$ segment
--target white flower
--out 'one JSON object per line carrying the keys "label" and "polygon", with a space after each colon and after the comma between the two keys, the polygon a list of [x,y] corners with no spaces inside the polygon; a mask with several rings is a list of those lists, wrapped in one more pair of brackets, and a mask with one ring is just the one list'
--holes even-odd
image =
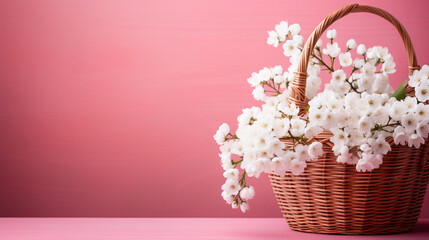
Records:
{"label": "white flower", "polygon": [[233,203],[231,204],[233,209],[238,209],[239,207],[238,202],[237,201],[233,201],[235,202],[231,202]]}
{"label": "white flower", "polygon": [[295,116],[299,113],[299,107],[297,107],[295,103],[291,103],[289,106],[285,106],[281,109],[286,115]]}
{"label": "white flower", "polygon": [[407,110],[407,106],[402,102],[397,101],[393,103],[393,104],[389,109],[389,116],[394,120],[401,120],[404,115],[406,114]]}
{"label": "white flower", "polygon": [[284,82],[286,80],[284,76],[280,75],[274,77],[274,81],[276,84],[280,84]]}
{"label": "white flower", "polygon": [[340,129],[333,129],[332,134],[333,132],[333,137],[329,138],[331,139],[329,140],[337,146],[340,147],[346,145],[349,141],[348,133]]}
{"label": "white flower", "polygon": [[243,202],[240,204],[240,208],[243,213],[244,213],[249,210],[249,206],[247,202]]}
{"label": "white flower", "polygon": [[368,142],[371,147],[371,148],[375,154],[382,154],[384,155],[388,153],[391,149],[390,145],[386,142],[384,138],[380,138],[374,139],[375,138],[370,138],[369,137]]}
{"label": "white flower", "polygon": [[360,59],[356,58],[353,63],[353,66],[358,69],[362,68],[363,67],[365,63],[364,59]]}
{"label": "white flower", "polygon": [[240,191],[240,197],[245,201],[249,200],[254,198],[255,194],[255,191],[253,186],[249,186],[244,188]]}
{"label": "white flower", "polygon": [[323,49],[323,53],[330,56],[330,57],[335,58],[340,54],[341,50],[339,47],[337,42],[333,42],[335,43],[328,43],[326,47],[326,49]]}
{"label": "white flower", "polygon": [[275,133],[277,137],[282,137],[286,136],[290,127],[290,123],[289,119],[285,118],[281,118],[283,119],[275,119],[273,123],[274,123],[273,126],[274,133]]}
{"label": "white flower", "polygon": [[367,55],[368,59],[375,60],[375,58],[380,58],[378,57],[379,53],[378,55],[379,48],[377,47],[371,47],[373,48],[368,48],[367,50],[366,57]]}
{"label": "white flower", "polygon": [[[426,105],[422,103],[419,103],[415,108],[416,117],[418,121],[423,121],[421,120],[429,119],[429,105]],[[414,97],[413,99],[415,99]]]}
{"label": "white flower", "polygon": [[[278,103],[279,98],[277,97],[270,97],[265,100],[265,104],[262,105],[262,110],[265,116],[277,117],[281,115],[281,114],[278,113],[276,108],[279,102]],[[271,120],[272,122],[272,117]]]}
{"label": "white flower", "polygon": [[271,115],[264,115],[260,117],[259,117],[257,121],[253,124],[258,127],[259,127],[265,132],[267,132],[271,130],[273,125],[274,117]]}
{"label": "white flower", "polygon": [[239,175],[239,170],[237,169],[229,169],[225,171],[223,175],[224,177],[229,179],[230,178],[234,179],[238,179]]}
{"label": "white flower", "polygon": [[322,132],[323,132],[323,128],[317,127],[319,126],[312,125],[305,127],[305,134],[304,136],[308,139],[310,139],[318,135]]}
{"label": "white flower", "polygon": [[278,156],[283,154],[284,151],[283,150],[285,147],[285,143],[281,141],[277,138],[275,138],[268,142],[268,154],[271,156],[275,155],[274,154]]}
{"label": "white flower", "polygon": [[298,44],[298,46],[302,46],[304,40],[303,36],[299,35],[294,35],[292,39],[296,41]]}
{"label": "white flower", "polygon": [[425,102],[429,100],[429,84],[426,80],[426,82],[422,82],[420,85],[415,88],[415,95],[420,102]]}
{"label": "white flower", "polygon": [[336,71],[332,73],[332,76],[331,83],[335,85],[340,84],[344,82],[347,76],[345,72],[344,71],[340,69],[341,70],[336,70]]}
{"label": "white flower", "polygon": [[425,64],[425,65],[422,66],[420,70],[419,70],[421,74],[426,75],[426,78],[429,78],[429,66]]}
{"label": "white flower", "polygon": [[272,74],[275,75],[281,75],[283,71],[282,67],[279,65],[276,66],[271,69]]}
{"label": "white flower", "polygon": [[365,116],[361,118],[358,123],[358,129],[364,132],[365,133],[369,133],[374,126],[374,119],[366,116]]}
{"label": "white flower", "polygon": [[228,204],[232,204],[233,203],[234,197],[232,195],[228,195],[225,191],[222,191],[221,195],[223,198]]}
{"label": "white flower", "polygon": [[310,108],[309,117],[310,122],[315,125],[318,126],[323,126],[325,122],[326,116],[326,110],[324,109],[314,109],[314,110]]}
{"label": "white flower", "polygon": [[418,122],[417,122],[415,114],[407,113],[409,114],[404,115],[401,120],[401,124],[405,129],[405,131],[410,132],[415,130],[417,126]]}
{"label": "white flower", "polygon": [[337,33],[335,29],[331,29],[333,30],[328,30],[326,35],[328,39],[332,40],[336,38],[337,37]]}
{"label": "white flower", "polygon": [[355,92],[350,92],[352,93],[347,94],[344,99],[345,101],[345,105],[354,109],[354,108],[356,105],[356,104],[360,97],[360,95]]}
{"label": "white flower", "polygon": [[225,142],[222,146],[221,144],[220,147],[219,147],[222,154],[231,154],[233,149],[234,143],[233,141],[227,141],[229,142]]}
{"label": "white flower", "polygon": [[422,83],[422,82],[427,81],[428,77],[427,75],[420,71],[416,71],[418,70],[414,71],[412,76],[409,76],[409,80],[408,84],[412,87],[416,87]]}
{"label": "white flower", "polygon": [[312,160],[314,160],[318,158],[319,156],[323,155],[323,147],[322,143],[318,142],[315,142],[311,143],[308,149],[310,155]]}
{"label": "white flower", "polygon": [[328,111],[325,116],[325,123],[324,121],[323,127],[326,129],[330,129],[338,124],[338,120],[336,119],[335,115],[332,111]]}
{"label": "white flower", "polygon": [[414,112],[416,110],[417,104],[417,99],[413,97],[407,96],[403,101],[405,105],[407,108],[408,112]]}
{"label": "white flower", "polygon": [[374,169],[378,168],[382,162],[382,156],[381,154],[377,154],[373,155],[374,154],[369,154],[363,153],[363,157],[360,159],[356,165],[356,169],[360,172],[360,171],[364,172],[367,171],[371,171]]}
{"label": "white flower", "polygon": [[347,67],[351,65],[352,65],[353,61],[351,55],[351,53],[349,52],[345,52],[347,53],[343,53],[339,54],[340,65],[343,67]]}
{"label": "white flower", "polygon": [[301,52],[298,47],[299,45],[299,44],[298,40],[294,39],[290,39],[292,40],[287,40],[285,44],[283,45],[284,53],[285,56],[290,57],[292,56],[297,55]]}
{"label": "white flower", "polygon": [[337,162],[340,163],[347,164],[351,164],[353,158],[353,154],[349,153],[349,150],[347,146],[342,146],[340,150],[340,153],[337,158]]}
{"label": "white flower", "polygon": [[291,173],[294,175],[299,175],[304,172],[305,169],[307,165],[305,161],[300,161],[299,159],[295,159],[291,161],[291,167],[290,165]]}
{"label": "white flower", "polygon": [[316,96],[317,92],[320,88],[320,86],[322,82],[320,78],[318,77],[308,77],[306,87],[306,97],[310,99],[311,99]]}
{"label": "white flower", "polygon": [[254,146],[258,151],[267,152],[268,152],[268,143],[270,140],[271,139],[269,135],[267,134],[263,134],[259,136],[258,137],[253,139],[254,141]]}
{"label": "white flower", "polygon": [[400,125],[396,127],[393,132],[392,136],[394,137],[398,134],[403,133],[411,133],[409,132],[405,132],[405,128],[402,126]]}
{"label": "white flower", "polygon": [[412,134],[409,139],[408,144],[409,147],[413,147],[418,148],[420,147],[420,145],[425,143],[425,141],[422,137],[417,134]]}
{"label": "white flower", "polygon": [[290,166],[291,161],[295,159],[298,159],[298,155],[295,152],[291,151],[287,151],[284,155],[283,157],[285,160],[288,166]]}
{"label": "white flower", "polygon": [[357,80],[358,89],[362,91],[370,91],[372,88],[373,81],[375,80],[374,77],[374,75],[367,76],[367,75],[362,74],[362,77]]}
{"label": "white flower", "polygon": [[278,34],[277,35],[276,31],[272,30],[270,31],[268,31],[268,33],[269,37],[268,37],[266,42],[267,42],[268,45],[274,45],[272,46],[277,47],[279,43]]}
{"label": "white flower", "polygon": [[262,86],[258,86],[252,91],[253,97],[254,95],[255,100],[264,100],[266,97],[264,88]]}
{"label": "white flower", "polygon": [[307,161],[311,159],[311,156],[309,154],[309,146],[307,145],[299,144],[295,146],[295,151],[298,155],[298,156],[301,161]]}
{"label": "white flower", "polygon": [[258,73],[253,72],[251,76],[251,78],[250,76],[247,80],[249,84],[253,87],[255,87],[259,85],[260,85],[261,81],[258,75]]}
{"label": "white flower", "polygon": [[248,108],[242,110],[242,114],[237,117],[237,120],[239,124],[239,127],[249,125],[251,119],[253,115],[252,110]]}
{"label": "white flower", "polygon": [[269,172],[270,170],[270,159],[265,157],[261,157],[263,158],[258,158],[255,163],[255,167],[258,172],[256,174],[255,172],[255,177],[257,177],[258,178],[260,173],[263,172]]}
{"label": "white flower", "polygon": [[341,107],[341,108],[336,114],[335,119],[336,117],[338,127],[343,128],[341,127],[345,127],[349,125],[350,125],[351,116],[349,114],[346,110]]}
{"label": "white flower", "polygon": [[231,153],[234,154],[241,156],[243,155],[243,147],[241,141],[237,140],[233,140],[235,141],[231,141],[233,142],[232,149]]}
{"label": "white flower", "polygon": [[289,31],[292,35],[293,36],[300,34],[301,30],[301,28],[299,24],[293,24],[289,26]]}
{"label": "white flower", "polygon": [[383,93],[389,85],[389,81],[386,75],[382,74],[377,74],[376,73],[375,78],[372,88],[372,91],[378,93]]}
{"label": "white flower", "polygon": [[378,94],[368,94],[364,93],[361,95],[363,100],[368,104],[368,107],[370,111],[374,110],[380,106],[381,104],[381,96]]}
{"label": "white flower", "polygon": [[376,67],[372,64],[368,62],[362,67],[362,71],[363,75],[368,76],[373,76],[376,70]]}
{"label": "white flower", "polygon": [[368,144],[364,143],[366,144],[362,144],[360,147],[360,151],[361,150],[364,152],[369,152],[371,150]]}
{"label": "white flower", "polygon": [[391,74],[396,72],[396,68],[395,70],[396,64],[392,61],[394,60],[388,60],[390,61],[385,61],[382,66],[382,70],[384,73]]}
{"label": "white flower", "polygon": [[264,81],[268,81],[271,78],[272,74],[271,69],[270,69],[266,67],[262,69],[261,69],[258,74],[258,77],[260,82]]}
{"label": "white flower", "polygon": [[326,104],[330,111],[335,112],[339,111],[341,106],[342,106],[342,102],[337,98],[336,97],[333,97],[329,98]]}
{"label": "white flower", "polygon": [[270,165],[271,171],[272,171],[276,174],[284,178],[285,172],[288,168],[290,163],[285,158],[281,157],[274,157],[271,162]]}
{"label": "white flower", "polygon": [[245,152],[243,158],[243,163],[241,165],[242,169],[246,169],[248,164],[252,165],[253,164],[254,164],[257,158],[257,156],[254,151],[251,151],[249,150]]}
{"label": "white flower", "polygon": [[383,48],[379,46],[373,48],[377,48],[376,57],[385,61],[388,61],[393,60],[393,59],[389,53],[388,52],[388,48],[386,47]]}
{"label": "white flower", "polygon": [[[364,115],[368,115],[369,109],[370,108],[368,103],[364,97],[359,97],[361,98],[358,98],[356,103],[355,108],[354,106],[355,111],[359,113],[359,117],[355,119],[357,120],[364,116]],[[348,109],[349,111],[352,109]],[[364,92],[363,94],[365,94]]]}
{"label": "white flower", "polygon": [[307,72],[310,77],[315,78],[319,78],[317,77],[318,75],[321,71],[321,66],[316,63],[312,63],[308,65]]}
{"label": "white flower", "polygon": [[221,162],[222,168],[226,171],[233,168],[234,166],[232,164],[231,154],[229,153],[221,153],[223,154],[219,154],[220,158],[221,158]]}
{"label": "white flower", "polygon": [[417,125],[417,127],[416,131],[419,136],[423,138],[427,138],[429,133],[429,118],[421,122]]}
{"label": "white flower", "polygon": [[226,136],[230,133],[230,128],[228,124],[227,123],[223,123],[219,128],[214,136],[215,141],[220,145],[224,143],[225,141]]}
{"label": "white flower", "polygon": [[387,124],[388,120],[389,120],[389,116],[386,108],[381,106],[380,106],[374,111],[373,115],[374,119],[377,124]]}
{"label": "white flower", "polygon": [[240,186],[238,180],[230,178],[228,178],[225,183],[226,184],[222,185],[222,190],[223,190],[229,195],[235,195],[239,192],[240,188]]}
{"label": "white flower", "polygon": [[306,122],[305,121],[298,118],[299,119],[292,119],[291,122],[291,126],[290,131],[293,136],[298,137],[304,134]]}
{"label": "white flower", "polygon": [[406,144],[409,140],[409,135],[405,134],[407,133],[402,132],[397,134],[394,137],[394,143],[397,145],[401,144],[402,145],[406,145]]}
{"label": "white flower", "polygon": [[280,41],[285,41],[287,34],[289,33],[288,24],[286,21],[282,21],[274,27],[280,39]]}
{"label": "white flower", "polygon": [[356,41],[353,39],[351,39],[347,41],[346,45],[349,50],[352,50],[356,48]]}
{"label": "white flower", "polygon": [[380,168],[378,167],[382,164],[383,160],[383,155],[379,154],[367,154],[367,157],[365,153],[363,153],[363,157],[366,158],[368,158],[368,161],[373,165],[374,169]]}
{"label": "white flower", "polygon": [[359,55],[363,55],[367,52],[366,51],[365,45],[361,44],[357,47],[357,50],[356,50]]}

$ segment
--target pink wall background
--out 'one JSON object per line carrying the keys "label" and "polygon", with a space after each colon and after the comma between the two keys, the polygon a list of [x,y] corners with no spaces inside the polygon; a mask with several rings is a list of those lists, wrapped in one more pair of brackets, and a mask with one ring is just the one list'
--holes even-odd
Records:
{"label": "pink wall background", "polygon": [[[228,122],[235,127],[236,119],[242,108],[257,104],[251,97],[251,89],[246,80],[251,73],[263,67],[289,64],[280,49],[275,49],[265,44],[267,32],[283,19],[301,24],[303,36],[307,38],[315,27],[326,15],[351,1],[230,1],[226,0],[206,1],[112,1],[57,0],[31,1],[0,1],[0,216],[109,216],[176,217],[180,216],[209,217],[281,217],[266,175],[249,181],[256,185],[257,196],[251,203],[251,211],[245,215],[231,209],[220,197],[220,187],[223,181],[222,172],[217,155],[218,151],[212,137],[221,122]],[[342,46],[350,37],[369,46],[380,44],[388,47],[396,60],[398,72],[392,82],[395,87],[406,77],[407,67],[405,51],[396,30],[384,20],[369,14],[355,14],[335,24]],[[428,3],[424,1],[386,1],[359,1],[384,8],[397,17],[407,28],[412,38],[420,64],[429,63]],[[429,200],[427,196],[422,217],[429,217]]]}

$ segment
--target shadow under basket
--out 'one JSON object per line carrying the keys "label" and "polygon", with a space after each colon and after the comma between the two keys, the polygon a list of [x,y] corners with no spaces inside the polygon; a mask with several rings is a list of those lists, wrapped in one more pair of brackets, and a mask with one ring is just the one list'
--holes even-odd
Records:
{"label": "shadow under basket", "polygon": [[369,172],[357,172],[354,165],[336,163],[336,158],[331,149],[332,145],[325,143],[323,147],[325,154],[315,162],[309,162],[305,172],[298,177],[288,173],[284,178],[274,174],[269,175],[270,180],[281,211],[289,226],[292,230],[315,233],[340,234],[349,234],[353,235],[366,234],[391,234],[412,231],[418,219],[425,194],[428,181],[429,165],[427,160],[429,153],[429,146],[427,142],[418,149],[405,146],[392,145],[392,151],[383,157],[383,163],[379,168]]}

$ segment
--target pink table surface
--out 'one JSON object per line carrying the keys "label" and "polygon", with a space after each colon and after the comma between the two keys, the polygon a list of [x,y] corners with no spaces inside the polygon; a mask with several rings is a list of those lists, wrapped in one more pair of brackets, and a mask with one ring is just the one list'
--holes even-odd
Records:
{"label": "pink table surface", "polygon": [[400,234],[376,236],[351,236],[316,234],[303,233],[290,230],[284,219],[278,218],[0,218],[0,239],[10,240],[33,239],[54,240],[75,239],[120,239],[124,240],[129,239],[229,239],[295,239],[304,240],[309,239],[328,240],[343,239],[429,239],[429,219],[420,219],[414,232]]}

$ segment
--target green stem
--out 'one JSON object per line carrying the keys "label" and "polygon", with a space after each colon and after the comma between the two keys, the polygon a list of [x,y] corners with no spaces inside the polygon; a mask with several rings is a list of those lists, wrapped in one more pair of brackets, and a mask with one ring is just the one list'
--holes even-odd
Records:
{"label": "green stem", "polygon": [[319,62],[320,63],[326,67],[328,71],[329,70],[330,72],[334,72],[334,69],[330,67],[323,61],[322,57],[318,58],[320,57],[317,57],[313,52],[312,56],[318,60]]}
{"label": "green stem", "polygon": [[246,187],[246,182],[245,177],[246,171],[244,170],[240,179],[239,182],[241,184],[242,188]]}
{"label": "green stem", "polygon": [[268,82],[267,82],[264,84],[268,86],[276,92],[274,93],[280,94],[282,93],[278,90]]}

